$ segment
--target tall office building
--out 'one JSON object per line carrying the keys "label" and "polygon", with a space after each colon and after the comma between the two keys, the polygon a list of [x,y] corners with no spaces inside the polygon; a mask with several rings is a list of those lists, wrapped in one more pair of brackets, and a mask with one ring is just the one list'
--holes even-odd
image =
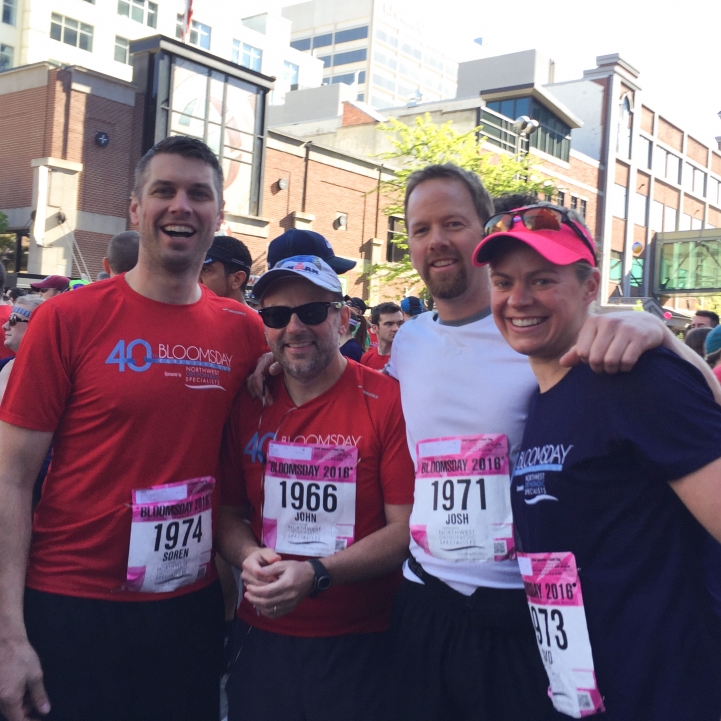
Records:
{"label": "tall office building", "polygon": [[[0,19],[0,71],[43,61],[53,61],[60,65],[77,65],[128,81],[132,79],[131,41],[159,34],[171,37],[182,37],[184,2],[176,0],[1,0],[2,12]],[[323,63],[290,46],[291,23],[277,12],[262,12],[249,16],[248,4],[220,3],[215,0],[194,0],[192,23],[186,42],[204,51],[277,79],[270,103],[282,103],[285,93],[292,88],[320,86],[323,76]]]}
{"label": "tall office building", "polygon": [[292,47],[323,60],[323,83],[357,83],[357,98],[378,109],[455,97],[458,63],[439,47],[428,41],[434,33],[421,17],[417,6],[402,5],[386,0],[310,0],[282,9],[282,15],[292,21]]}

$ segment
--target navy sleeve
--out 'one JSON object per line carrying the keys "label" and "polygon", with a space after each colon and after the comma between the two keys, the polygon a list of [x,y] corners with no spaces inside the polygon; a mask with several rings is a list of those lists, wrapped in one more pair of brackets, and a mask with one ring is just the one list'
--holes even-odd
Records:
{"label": "navy sleeve", "polygon": [[340,348],[341,354],[357,362],[361,360],[363,353],[362,347],[360,345],[355,339],[351,338],[344,344]]}
{"label": "navy sleeve", "polygon": [[639,464],[648,471],[648,476],[660,482],[667,482],[679,479],[704,467],[721,456],[721,407],[717,404],[705,379],[699,370],[667,349],[655,349],[644,354],[631,372],[608,376],[598,389],[606,388],[615,400],[614,423],[625,442],[629,442]]}

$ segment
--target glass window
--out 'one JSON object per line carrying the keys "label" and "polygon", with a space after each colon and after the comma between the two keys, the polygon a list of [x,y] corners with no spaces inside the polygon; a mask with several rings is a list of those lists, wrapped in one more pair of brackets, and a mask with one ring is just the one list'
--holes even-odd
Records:
{"label": "glass window", "polygon": [[627,193],[627,188],[624,186],[619,184],[615,184],[614,191],[614,196],[613,215],[624,220],[626,217]]}
{"label": "glass window", "polygon": [[572,195],[571,198],[571,209],[575,211],[577,211],[578,203],[578,197]]}
{"label": "glass window", "polygon": [[211,28],[208,26],[193,20],[190,35],[190,43],[207,50],[210,50],[210,44]]}
{"label": "glass window", "polygon": [[643,286],[644,268],[644,257],[633,257],[632,265],[629,282],[631,287],[639,288]]}
{"label": "glass window", "polygon": [[397,66],[397,62],[395,57],[387,54],[378,50],[374,50],[374,59],[379,63],[391,69],[395,70]]}
{"label": "glass window", "polygon": [[668,152],[667,157],[667,173],[666,175],[667,179],[674,183],[680,183],[680,174],[681,162],[680,158]]}
{"label": "glass window", "polygon": [[357,98],[358,101],[364,101],[365,94],[363,93],[358,93]]}
{"label": "glass window", "polygon": [[664,226],[663,228],[664,232],[674,232],[676,229],[676,225],[677,209],[669,207],[665,207],[664,212]]}
{"label": "glass window", "polygon": [[661,202],[653,200],[651,204],[651,210],[649,224],[652,231],[657,232],[663,232],[663,224],[664,206]]}
{"label": "glass window", "polygon": [[355,50],[341,53],[336,53],[333,57],[333,65],[335,66],[357,62],[361,62],[367,60],[367,51],[364,47],[364,49]]}
{"label": "glass window", "polygon": [[332,56],[322,56],[317,58],[323,62],[323,67],[326,68],[331,67]]}
{"label": "glass window", "polygon": [[632,116],[629,98],[626,95],[621,102],[617,141],[617,151],[623,158],[631,158],[631,138]]}
{"label": "glass window", "polygon": [[612,250],[610,253],[609,280],[617,284],[621,282],[623,271],[623,254],[619,251]]}
{"label": "glass window", "polygon": [[335,44],[366,38],[368,37],[368,26],[361,27],[335,32]]}
{"label": "glass window", "polygon": [[694,230],[701,230],[702,228],[702,222],[701,218],[692,217],[691,222],[691,229]]}
{"label": "glass window", "polygon": [[284,61],[284,82],[287,88],[293,85],[298,85],[299,66],[288,61]]}
{"label": "glass window", "polygon": [[148,7],[146,19],[146,25],[152,28],[157,28],[157,4],[152,2],[148,2]]}
{"label": "glass window", "polygon": [[693,177],[694,167],[689,163],[684,163],[683,168],[683,172],[682,185],[685,190],[689,191],[693,191]]}
{"label": "glass window", "polygon": [[651,169],[652,165],[652,152],[653,146],[652,141],[640,135],[637,139],[637,161],[640,167],[647,169]]}
{"label": "glass window", "polygon": [[557,204],[560,206],[565,206],[565,192],[561,191],[558,191],[558,199]]}
{"label": "glass window", "polygon": [[687,214],[683,213],[679,219],[679,231],[691,231],[691,216]]}
{"label": "glass window", "polygon": [[351,85],[356,81],[356,77],[359,84],[365,83],[366,75],[365,71],[358,71],[360,72],[343,74],[333,76],[332,81],[333,84],[341,83],[345,83]]}
{"label": "glass window", "polygon": [[[392,263],[401,261],[408,257],[407,239],[405,233],[405,228],[403,219],[394,216],[390,216],[388,225],[387,246],[386,262]],[[400,243],[407,247],[403,248],[396,244],[396,240]]]}
{"label": "glass window", "polygon": [[232,42],[232,49],[231,58],[233,63],[239,64],[240,53],[240,49],[241,45],[240,41],[234,39]]}
{"label": "glass window", "polygon": [[420,61],[422,58],[422,54],[421,50],[411,45],[407,42],[401,43],[401,50],[408,55]]}
{"label": "glass window", "polygon": [[705,196],[706,174],[698,168],[693,168],[693,192],[701,197]]}
{"label": "glass window", "polygon": [[717,204],[721,203],[721,181],[714,178],[709,178],[708,189],[708,198],[711,203]]}
{"label": "glass window", "polygon": [[666,178],[666,160],[667,154],[664,149],[657,145],[654,149],[653,162],[653,170],[656,175],[663,178]]}
{"label": "glass window", "polygon": [[242,52],[240,64],[256,71],[260,72],[262,63],[262,50],[245,43],[242,43]]}
{"label": "glass window", "polygon": [[584,220],[586,219],[587,209],[587,201],[583,199],[580,202],[580,207],[579,211]]}
{"label": "glass window", "polygon": [[17,15],[17,0],[3,0],[2,17],[2,22],[9,25],[14,26],[16,25]]}
{"label": "glass window", "polygon": [[129,40],[115,35],[115,48],[114,59],[121,63],[130,64]]}
{"label": "glass window", "polygon": [[326,34],[317,36],[313,38],[312,46],[314,49],[320,47],[326,47],[332,45],[333,39],[332,33]]}
{"label": "glass window", "polygon": [[80,23],[76,20],[52,13],[50,35],[51,39],[64,42],[66,44],[88,51],[92,51],[93,35],[93,26],[84,23]]}
{"label": "glass window", "polygon": [[4,44],[0,44],[0,72],[7,70],[13,67],[14,61],[14,48],[8,45]]}
{"label": "glass window", "polygon": [[118,6],[117,10],[118,14],[124,16],[129,17],[130,7],[128,0],[118,0]]}
{"label": "glass window", "polygon": [[307,51],[311,49],[311,40],[312,39],[308,38],[292,41],[291,40],[290,46],[300,51]]}
{"label": "glass window", "polygon": [[399,47],[398,46],[398,40],[396,36],[396,31],[386,27],[382,26],[378,26],[376,29],[376,38],[389,45],[395,48]]}
{"label": "glass window", "polygon": [[388,90],[395,94],[396,86],[395,82],[391,79],[385,77],[375,72],[372,77],[373,83],[381,88]]}
{"label": "glass window", "polygon": [[634,218],[634,224],[641,226],[646,226],[647,222],[648,202],[648,197],[637,192],[635,197]]}

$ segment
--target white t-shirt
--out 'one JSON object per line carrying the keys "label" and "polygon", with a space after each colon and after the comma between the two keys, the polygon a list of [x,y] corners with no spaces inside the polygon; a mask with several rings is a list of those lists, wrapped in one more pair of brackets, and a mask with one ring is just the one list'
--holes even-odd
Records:
{"label": "white t-shirt", "polygon": [[[435,313],[425,313],[403,325],[395,337],[386,371],[400,382],[402,404],[406,425],[409,450],[416,463],[416,442],[427,439],[486,434],[505,434],[508,439],[510,460],[514,461],[521,442],[530,396],[538,386],[527,358],[513,351],[500,334],[488,310],[474,317],[453,323],[444,323],[438,320]],[[523,588],[517,561],[448,561],[429,555],[411,538],[410,551],[427,572],[439,578],[461,593],[469,596],[480,586],[499,588]],[[412,581],[420,581],[405,564],[404,576]]]}

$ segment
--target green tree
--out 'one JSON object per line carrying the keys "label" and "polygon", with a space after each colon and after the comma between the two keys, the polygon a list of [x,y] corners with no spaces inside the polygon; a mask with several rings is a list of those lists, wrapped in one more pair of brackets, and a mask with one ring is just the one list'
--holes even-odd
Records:
{"label": "green tree", "polygon": [[[506,193],[528,193],[554,195],[555,189],[551,181],[540,176],[537,170],[540,163],[528,153],[512,156],[486,149],[479,139],[480,126],[464,133],[455,130],[451,121],[438,125],[432,122],[430,114],[419,115],[409,126],[393,117],[379,126],[379,131],[387,133],[393,149],[380,155],[382,159],[400,161],[401,166],[394,178],[381,183],[381,193],[390,201],[384,209],[385,215],[402,218],[404,214],[403,202],[407,180],[411,173],[432,164],[451,162],[478,175],[491,195],[497,197]],[[369,272],[381,274],[386,282],[396,281],[411,287],[421,284],[420,278],[412,267],[409,259],[405,257],[397,263],[383,263],[372,266]],[[405,228],[394,233],[393,244],[402,251],[408,250]]]}

